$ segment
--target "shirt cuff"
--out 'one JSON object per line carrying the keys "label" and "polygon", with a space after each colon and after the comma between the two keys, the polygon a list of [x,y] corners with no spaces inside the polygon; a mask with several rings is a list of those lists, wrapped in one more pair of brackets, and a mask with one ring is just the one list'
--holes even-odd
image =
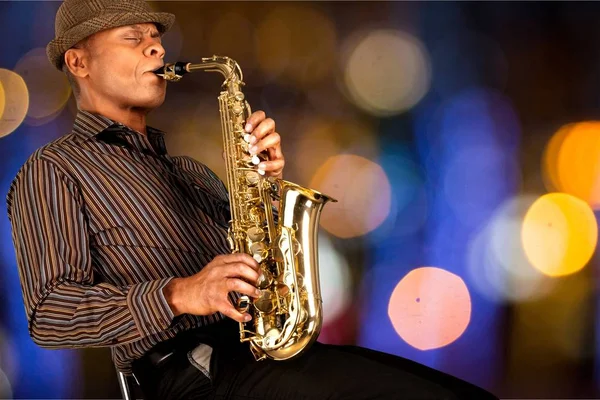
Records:
{"label": "shirt cuff", "polygon": [[164,331],[170,327],[172,321],[175,316],[163,293],[163,289],[174,277],[170,277],[162,279],[145,282],[133,285],[130,289],[127,295],[127,303],[134,320],[136,326],[142,337],[144,337]]}

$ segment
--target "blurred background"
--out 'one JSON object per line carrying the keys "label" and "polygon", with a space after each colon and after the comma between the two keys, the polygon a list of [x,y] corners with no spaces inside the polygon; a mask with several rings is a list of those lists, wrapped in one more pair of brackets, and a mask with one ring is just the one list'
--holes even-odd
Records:
{"label": "blurred background", "polygon": [[[156,9],[177,14],[177,25],[163,38],[168,60],[196,61],[213,54],[227,55],[239,61],[245,75],[247,97],[254,110],[262,109],[277,122],[287,160],[285,178],[322,191],[340,200],[324,209],[320,239],[320,259],[325,318],[321,342],[358,345],[403,356],[477,384],[504,398],[588,398],[600,396],[600,325],[598,279],[600,264],[597,246],[600,199],[600,32],[597,28],[600,3],[560,2],[227,2],[151,2]],[[0,192],[4,197],[16,172],[34,150],[70,131],[77,108],[65,77],[48,64],[44,48],[53,37],[54,17],[60,1],[1,1],[0,12]],[[0,201],[0,398],[120,398],[109,349],[47,350],[37,347],[29,337],[5,203]],[[217,99],[221,75],[198,73],[170,86],[165,104],[151,115],[150,124],[167,132],[167,148],[172,155],[191,155],[224,177]]]}

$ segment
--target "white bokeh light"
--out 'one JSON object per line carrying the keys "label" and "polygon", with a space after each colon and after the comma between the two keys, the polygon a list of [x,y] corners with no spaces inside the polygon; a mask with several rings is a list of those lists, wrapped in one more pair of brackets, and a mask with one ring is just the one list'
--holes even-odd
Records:
{"label": "white bokeh light", "polygon": [[531,300],[545,296],[553,286],[553,282],[531,266],[525,254],[521,241],[521,229],[524,215],[531,204],[535,201],[536,197],[528,195],[509,199],[496,210],[485,227],[476,234],[470,243],[468,257],[468,272],[476,290],[486,297],[497,302]]}
{"label": "white bokeh light", "polygon": [[350,277],[348,265],[346,261],[336,250],[333,246],[327,235],[321,232],[319,235],[318,247],[319,255],[319,271],[321,291],[323,302],[323,317],[325,325],[335,320],[346,308],[350,300]]}
{"label": "white bokeh light", "polygon": [[376,30],[366,33],[358,34],[346,44],[344,66],[344,82],[350,98],[358,107],[375,116],[388,116],[397,114],[411,108],[422,99],[429,89],[431,70],[428,55],[422,43],[415,37],[407,33],[396,30]]}

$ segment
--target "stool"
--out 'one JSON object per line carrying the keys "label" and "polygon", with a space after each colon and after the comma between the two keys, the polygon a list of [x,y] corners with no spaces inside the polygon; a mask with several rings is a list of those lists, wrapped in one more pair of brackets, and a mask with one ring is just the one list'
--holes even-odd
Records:
{"label": "stool", "polygon": [[132,389],[130,385],[129,384],[129,380],[127,376],[121,372],[117,370],[117,377],[123,400],[135,400],[135,397]]}

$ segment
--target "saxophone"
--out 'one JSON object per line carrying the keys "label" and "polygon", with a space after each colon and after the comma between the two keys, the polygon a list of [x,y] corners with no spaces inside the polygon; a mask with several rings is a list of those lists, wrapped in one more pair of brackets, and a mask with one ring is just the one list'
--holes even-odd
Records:
{"label": "saxophone", "polygon": [[[266,359],[285,360],[299,355],[316,340],[322,325],[322,303],[319,280],[317,238],[319,218],[324,204],[335,199],[318,192],[281,179],[263,176],[265,172],[257,169],[258,162],[267,159],[264,153],[252,156],[249,152],[249,135],[244,130],[245,121],[251,113],[251,109],[241,89],[244,84],[241,68],[234,60],[223,56],[204,57],[200,64],[180,63],[168,64],[153,72],[168,81],[179,81],[185,73],[200,70],[221,73],[224,77],[223,90],[218,97],[226,164],[226,170],[231,216],[228,232],[228,240],[232,253],[243,252],[249,254],[259,263],[261,271],[257,287],[263,292],[258,298],[252,299],[244,295],[237,300],[236,308],[241,312],[249,312],[253,318],[248,322],[240,323],[240,341],[250,343],[250,348],[256,360]],[[279,201],[277,217],[274,212],[272,201]]]}

